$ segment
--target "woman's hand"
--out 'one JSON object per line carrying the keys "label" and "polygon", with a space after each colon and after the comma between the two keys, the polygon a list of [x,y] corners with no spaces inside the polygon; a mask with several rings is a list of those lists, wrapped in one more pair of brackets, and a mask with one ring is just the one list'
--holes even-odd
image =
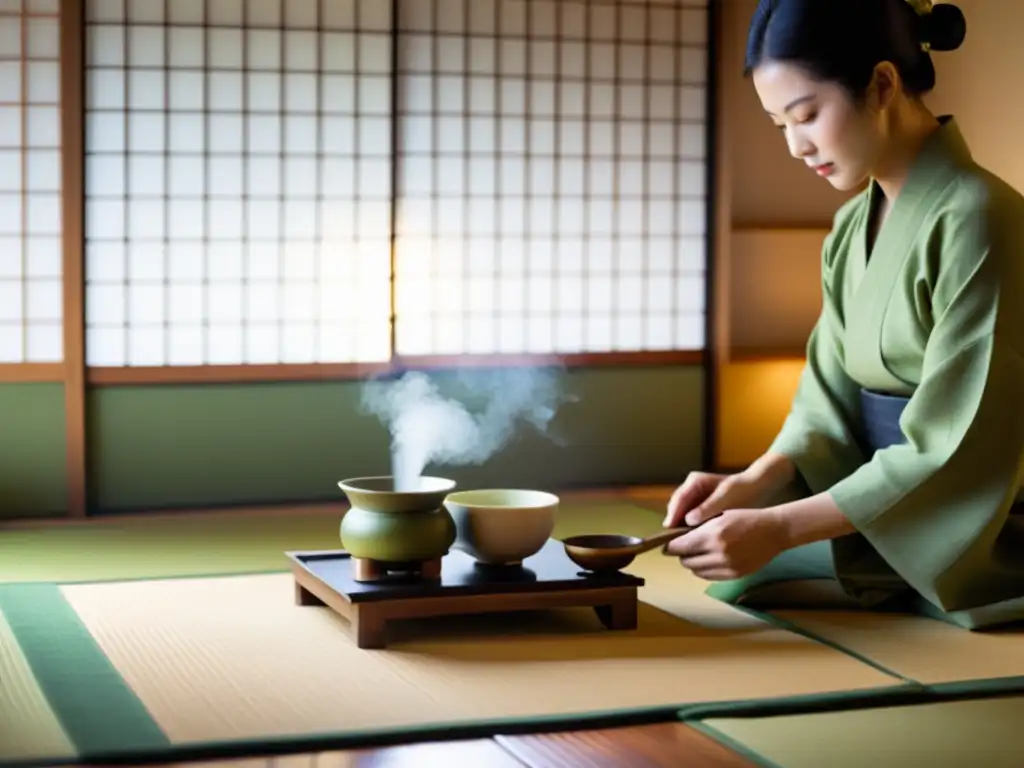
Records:
{"label": "woman's hand", "polygon": [[669,501],[664,526],[698,525],[719,515],[728,509],[762,507],[794,477],[795,469],[791,461],[784,457],[766,453],[741,473],[730,475],[700,472],[692,472],[674,492]]}
{"label": "woman's hand", "polygon": [[814,496],[766,508],[730,508],[692,531],[670,542],[664,549],[665,553],[679,557],[682,565],[701,578],[711,581],[736,579],[750,574],[762,568],[784,551],[815,542],[834,539],[854,533],[856,529],[844,515],[827,491]]}
{"label": "woman's hand", "polygon": [[729,475],[700,472],[692,472],[674,492],[669,502],[664,527],[673,527],[687,525],[694,526],[716,517],[728,509],[758,506],[764,495],[763,489],[754,481],[743,474]]}
{"label": "woman's hand", "polygon": [[787,532],[783,521],[772,509],[731,508],[694,530],[674,540],[665,548],[665,552],[680,558],[681,564],[700,578],[710,581],[732,580],[748,575],[762,568],[788,547]]}

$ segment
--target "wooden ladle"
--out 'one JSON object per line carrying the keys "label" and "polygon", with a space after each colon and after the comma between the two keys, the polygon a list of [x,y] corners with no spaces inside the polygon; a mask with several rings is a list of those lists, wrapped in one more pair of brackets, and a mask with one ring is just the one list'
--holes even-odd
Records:
{"label": "wooden ladle", "polygon": [[665,544],[691,531],[693,527],[677,527],[664,530],[643,538],[613,534],[593,534],[573,536],[563,540],[565,552],[572,561],[586,570],[594,572],[618,571],[627,566],[640,554]]}

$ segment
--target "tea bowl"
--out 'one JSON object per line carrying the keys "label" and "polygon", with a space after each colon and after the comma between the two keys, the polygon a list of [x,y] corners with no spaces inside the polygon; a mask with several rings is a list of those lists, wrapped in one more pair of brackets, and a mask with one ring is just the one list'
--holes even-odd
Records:
{"label": "tea bowl", "polygon": [[511,489],[482,489],[453,492],[446,497],[444,504],[455,522],[456,538],[451,548],[464,552],[481,564],[490,565],[519,565],[525,559],[541,550],[553,532],[560,497],[541,491]]}

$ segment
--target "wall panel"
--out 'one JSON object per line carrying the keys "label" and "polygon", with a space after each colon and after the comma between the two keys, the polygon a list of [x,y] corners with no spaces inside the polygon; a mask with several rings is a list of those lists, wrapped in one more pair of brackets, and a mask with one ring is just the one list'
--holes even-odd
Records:
{"label": "wall panel", "polygon": [[0,365],[58,363],[63,359],[62,303],[61,196],[62,184],[60,158],[60,25],[57,2],[34,2],[0,5]]}
{"label": "wall panel", "polygon": [[90,0],[88,17],[86,270],[88,365],[93,366],[185,366],[294,364],[384,361],[390,357],[389,308],[390,92],[390,4],[381,0],[300,0],[120,3]]}
{"label": "wall panel", "polygon": [[400,4],[398,64],[399,110],[396,271],[397,353],[407,355],[630,352],[704,349],[704,332],[707,22],[704,3],[583,2],[573,0],[408,0]]}

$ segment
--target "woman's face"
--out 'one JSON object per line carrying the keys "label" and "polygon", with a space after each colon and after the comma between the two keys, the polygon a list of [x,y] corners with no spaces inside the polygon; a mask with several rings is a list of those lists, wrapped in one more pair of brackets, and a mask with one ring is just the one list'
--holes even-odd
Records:
{"label": "woman's face", "polygon": [[882,143],[881,129],[867,109],[859,108],[846,90],[837,84],[813,79],[800,67],[789,63],[769,62],[758,67],[752,75],[755,88],[764,108],[785,137],[791,155],[805,163],[811,171],[823,177],[838,190],[847,191],[856,188],[869,177],[879,156]]}

